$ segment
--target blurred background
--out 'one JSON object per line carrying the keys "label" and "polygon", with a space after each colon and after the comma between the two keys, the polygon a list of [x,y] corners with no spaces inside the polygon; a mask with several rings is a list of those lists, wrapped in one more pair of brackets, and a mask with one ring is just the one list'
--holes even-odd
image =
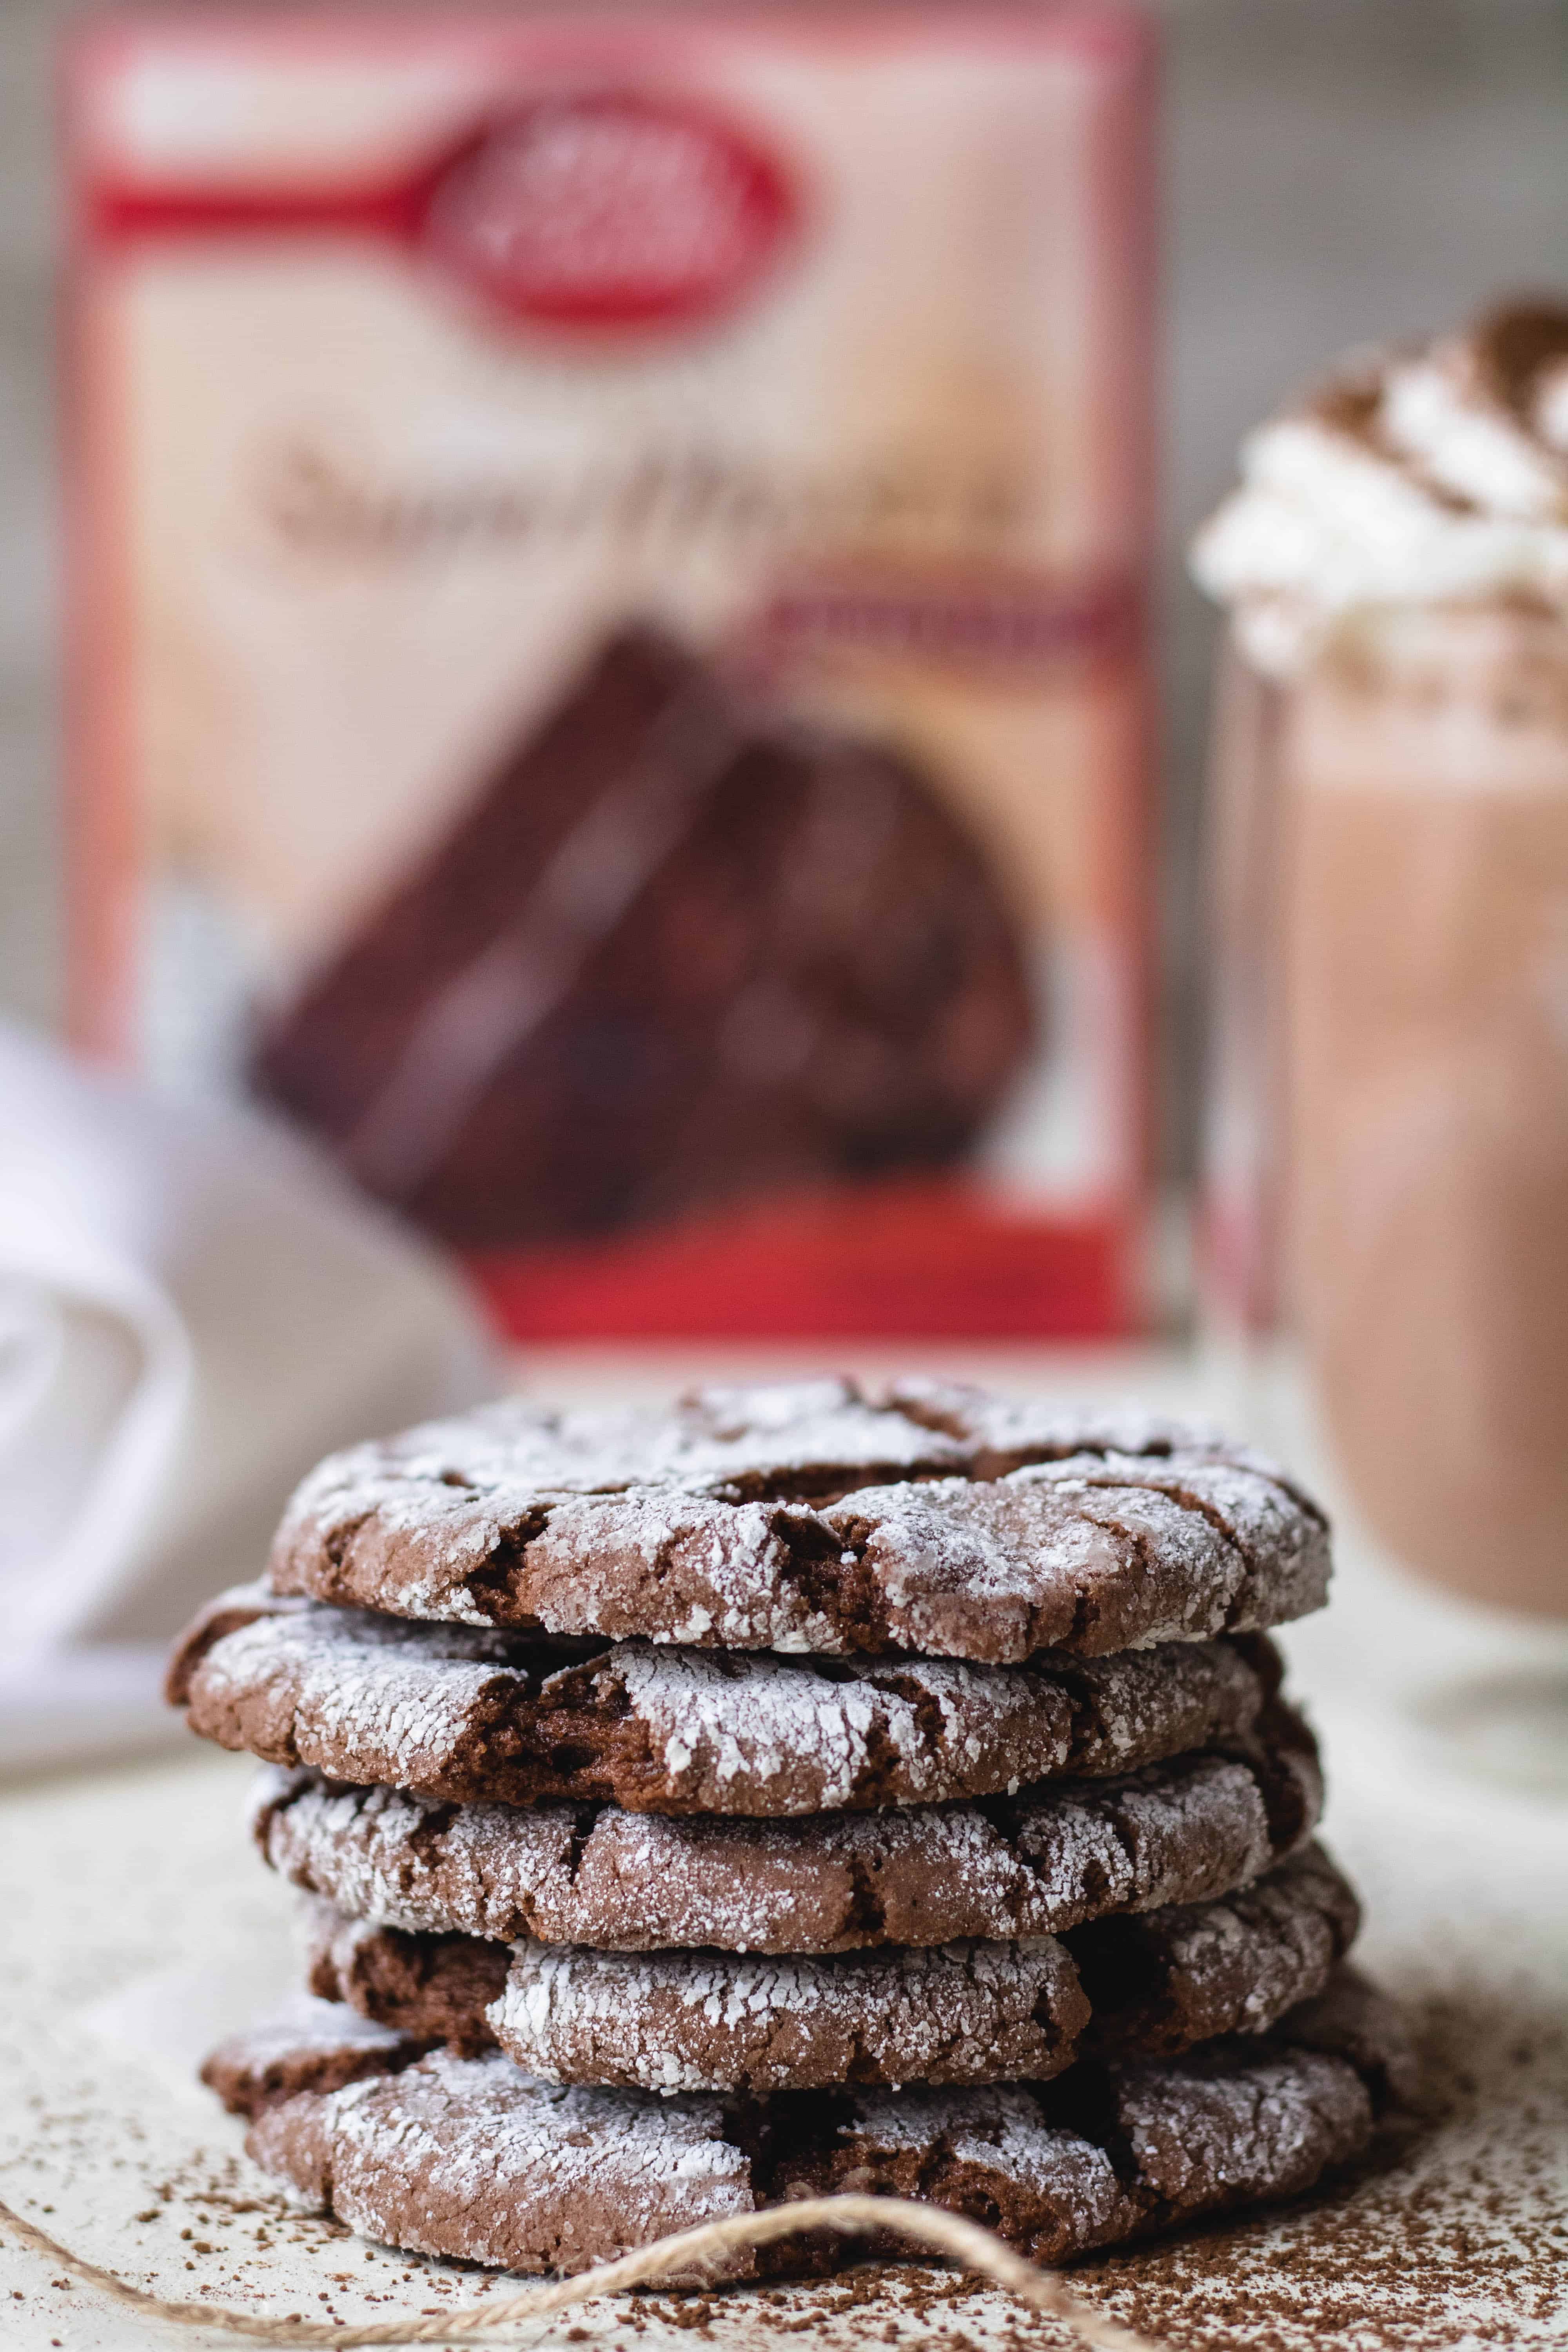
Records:
{"label": "blurred background", "polygon": [[[1544,2342],[1561,2281],[1568,1805],[1568,0],[1063,0],[1060,8],[900,5],[709,5],[710,32],[645,57],[621,20],[585,64],[571,1],[527,10],[0,0],[0,1815],[9,2027],[38,2084],[0,2104],[6,2191],[111,2271],[205,2295],[322,2294],[343,2247],[284,2230],[192,2145],[195,2051],[283,1982],[282,1919],[237,1830],[249,1760],[194,1738],[161,1694],[171,1638],[219,1591],[260,1577],[289,1492],[324,1454],[515,1391],[543,1409],[660,1407],[696,1384],[924,1372],[1050,1402],[1216,1420],[1328,1507],[1333,1605],[1279,1630],[1289,1678],[1331,1759],[1329,1833],[1367,1903],[1369,1965],[1421,2021],[1428,2079],[1397,2183],[1346,2177],[1321,2215],[1155,2255],[1180,2341],[1233,2340],[1251,2307],[1261,2341],[1438,2344]],[[29,2276],[33,2345],[110,2340]],[[1257,432],[1367,342],[1380,373]],[[73,229],[58,99],[62,36],[75,30]],[[174,2094],[161,2122],[144,2063],[162,2053]],[[656,44],[679,0],[634,0]],[[1521,291],[1547,304],[1461,331]]]}
{"label": "blurred background", "polygon": [[[1175,1166],[1190,1167],[1195,1135],[1199,950],[1194,889],[1215,613],[1185,578],[1183,551],[1192,530],[1232,481],[1239,436],[1334,354],[1366,337],[1418,334],[1456,320],[1497,289],[1559,282],[1568,245],[1568,177],[1562,166],[1568,14],[1556,0],[1171,0],[1163,9],[1163,337],[1161,418],[1166,766],[1172,850],[1169,909],[1176,1071],[1166,1148]],[[6,0],[0,20],[0,786],[5,851],[0,879],[0,1002],[33,1021],[52,1024],[63,1001],[58,737],[59,635],[55,394],[61,194],[55,144],[54,56],[60,27],[83,13],[66,0]]]}
{"label": "blurred background", "polygon": [[[419,662],[474,635],[459,595],[422,605],[417,568],[363,629],[321,607],[321,674],[305,679],[317,633],[268,598],[287,567],[227,573],[229,520],[217,503],[193,525],[181,506],[191,454],[192,511],[216,478],[226,415],[265,391],[279,319],[329,383],[334,352],[374,415],[436,352],[428,442],[417,399],[397,429],[428,463],[499,464],[510,414],[535,404],[563,448],[582,420],[612,446],[622,397],[613,366],[602,384],[564,394],[547,363],[520,397],[470,318],[414,301],[371,359],[381,328],[371,271],[360,336],[311,338],[288,307],[252,322],[244,286],[168,343],[155,298],[139,380],[153,418],[142,457],[150,511],[216,548],[212,597],[159,524],[137,540],[137,560],[175,618],[142,648],[171,707],[150,723],[169,772],[178,777],[160,823],[251,891],[277,935],[240,970],[255,942],[219,940],[176,886],[157,899],[174,960],[159,967],[153,1060],[205,1024],[252,1056],[249,1076],[313,1138],[154,1113],[126,1092],[79,1097],[37,1039],[62,1030],[67,979],[63,899],[62,372],[66,203],[55,85],[69,0],[8,0],[0,11],[0,1034],[9,1292],[0,1289],[0,1449],[25,1493],[0,1570],[24,1595],[39,1557],[67,1559],[69,1608],[23,1597],[17,1653],[64,1630],[85,1643],[140,1645],[129,1681],[104,1684],[105,1721],[143,1714],[151,1648],[215,1570],[247,1570],[290,1479],[326,1447],[418,1415],[458,1406],[518,1376],[591,1397],[605,1389],[603,1363],[569,1360],[560,1343],[680,1339],[682,1302],[698,1296],[700,1342],[742,1341],[761,1358],[770,1332],[857,1360],[938,1340],[942,1361],[981,1360],[984,1342],[1012,1347],[1012,1371],[1063,1386],[1133,1381],[1179,1402],[1222,1397],[1212,1328],[1194,1349],[1188,1213],[1205,1121],[1240,1159],[1242,1253],[1268,1262],[1243,1305],[1251,1349],[1240,1416],[1275,1436],[1257,1343],[1278,1308],[1270,1221],[1293,1144],[1275,1131],[1281,1051],[1271,919],[1279,873],[1253,861],[1279,780],[1262,745],[1279,712],[1246,711],[1237,814],[1217,810],[1210,780],[1215,679],[1225,616],[1192,585],[1185,567],[1194,530],[1234,487],[1242,436],[1359,343],[1423,338],[1452,328],[1502,294],[1568,283],[1568,172],[1563,169],[1568,10],[1560,0],[1171,0],[1148,11],[1156,29],[1157,322],[1152,383],[1138,355],[1147,321],[1127,220],[1100,199],[1135,148],[1139,99],[1110,100],[1103,153],[1069,114],[1058,139],[1060,217],[1089,221],[1096,258],[1059,341],[1094,346],[1071,384],[1049,320],[1005,316],[1012,269],[1037,265],[997,208],[985,134],[936,91],[910,84],[948,141],[944,168],[913,192],[927,209],[905,240],[905,278],[919,289],[924,247],[945,256],[957,325],[907,305],[926,376],[901,412],[901,352],[867,347],[840,381],[833,335],[815,327],[741,383],[783,447],[795,394],[813,429],[1030,451],[1047,440],[1028,388],[1049,383],[1097,518],[1065,570],[1080,565],[1065,604],[1021,589],[1004,617],[1089,646],[1080,703],[1069,689],[1032,737],[994,678],[887,683],[835,671],[811,636],[843,583],[807,573],[742,626],[700,562],[678,616],[702,656],[609,635],[566,737],[587,761],[613,761],[591,709],[665,699],[724,733],[708,658],[801,683],[805,715],[822,730],[815,750],[729,742],[729,755],[772,761],[775,801],[716,813],[692,871],[652,892],[663,963],[639,934],[553,1062],[462,995],[489,945],[502,948],[500,974],[515,1003],[538,974],[505,961],[515,908],[502,893],[436,989],[398,943],[426,930],[420,858],[448,904],[480,900],[497,875],[543,853],[513,806],[574,795],[538,751],[560,646],[551,635],[552,580],[515,567],[537,602],[521,628],[526,727],[509,706],[495,805],[465,833],[460,792],[473,788],[488,684],[464,708],[461,758],[444,744],[436,816],[377,866],[380,771],[354,740],[361,713],[397,749],[423,725]],[[1407,1486],[1447,1504],[1446,1414],[1475,1432],[1479,1467],[1454,1524],[1484,1522],[1500,1476],[1530,1491],[1528,1595],[1500,1570],[1496,1595],[1551,1614],[1568,1599],[1568,850],[1560,728],[1531,773],[1544,831],[1497,853],[1500,870],[1539,881],[1528,910],[1485,920],[1517,934],[1522,920],[1549,942],[1501,1048],[1457,1007],[1466,1054],[1424,1064],[1416,1030],[1386,1024],[1392,1059],[1370,1096],[1428,1093],[1387,1151],[1357,1108],[1373,1159],[1404,1184],[1416,1157],[1454,1172],[1442,1196],[1401,1192],[1390,1213],[1413,1237],[1406,1273],[1432,1323],[1347,1276],[1352,1352],[1358,1331],[1399,1328],[1368,1425]],[[364,908],[289,895],[313,857],[329,879],[348,859],[287,728],[320,713],[320,760],[360,761],[357,855],[369,855],[365,903],[415,877],[380,930]],[[1140,710],[1126,594],[1147,551],[1137,412],[1148,397],[1155,464],[1157,856],[1138,845]],[[1486,845],[1462,833],[1423,867],[1432,922],[1394,979],[1424,1013],[1471,952],[1463,881]],[[814,912],[822,931],[791,961],[790,923],[760,884],[805,845],[824,873],[876,858],[851,814],[874,803],[893,845],[857,903]],[[1165,1247],[1152,1286],[1142,1263],[1142,1087],[1137,1042],[1142,946],[1153,936],[1156,1101],[1152,1140]],[[655,1005],[702,1072],[671,1131],[659,1127],[659,1070],[632,1071],[637,1019],[679,963],[669,1003]],[[1393,1556],[1443,1580],[1489,1590],[1415,1521],[1352,1478],[1352,1504],[1366,1502]],[[1215,876],[1232,914],[1224,990],[1235,1101],[1208,1086],[1205,1019],[1215,973]],[[1362,1162],[1331,1184],[1317,1245],[1347,1266]],[[1053,144],[991,94],[1017,171],[1058,168]],[[854,1003],[853,1034],[815,1062],[811,1024],[828,1000]],[[1064,786],[1047,825],[1014,788],[1048,756]],[[919,145],[890,103],[874,123],[876,154],[904,163]],[[752,933],[778,926],[733,1023],[724,1021]],[[789,189],[729,155],[784,236]],[[260,788],[246,773],[250,737],[209,792],[208,748],[251,727]],[[616,1360],[620,1390],[650,1392],[668,1383],[658,1357]],[[592,1137],[631,1138],[647,1164],[604,1172]],[[942,561],[913,598],[917,622],[943,626]],[[995,261],[999,300],[971,290],[963,242]],[[1531,675],[1568,678],[1559,616]],[[1040,866],[1045,945],[1015,919]],[[82,513],[115,546],[100,476],[86,482]],[[278,511],[323,492],[307,467],[277,488]],[[983,1213],[959,1199],[971,1151],[992,1188]],[[825,1169],[850,1204],[837,1225],[814,1207]],[[1443,1399],[1411,1384],[1415,1358],[1452,1370]],[[250,985],[286,969],[256,1040]],[[689,1249],[689,1213],[717,1208],[719,1241]],[[607,625],[603,587],[584,592],[584,643]],[[839,120],[836,169],[874,168]],[[1318,1368],[1331,1387],[1343,1332],[1319,1335]],[[226,630],[249,719],[231,724]],[[995,377],[967,368],[970,344],[1006,354]],[[677,370],[661,379],[666,422],[687,398]],[[89,962],[121,920],[111,890]],[[498,1108],[497,1067],[513,1055],[513,1097]],[[195,5],[170,22],[222,24],[227,11]],[[1342,908],[1374,936],[1384,908]],[[891,753],[875,730],[891,711],[902,729]],[[508,1171],[503,1223],[485,1186]],[[1094,1361],[1043,1343],[1102,1343]],[[376,689],[398,682],[418,724]],[[357,683],[331,630],[355,658],[371,648]],[[136,10],[90,13],[135,23]]]}

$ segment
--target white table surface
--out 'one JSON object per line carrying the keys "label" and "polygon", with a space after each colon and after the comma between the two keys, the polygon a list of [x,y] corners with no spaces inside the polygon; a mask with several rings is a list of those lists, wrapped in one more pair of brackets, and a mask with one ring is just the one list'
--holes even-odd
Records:
{"label": "white table surface", "polygon": [[[1568,2343],[1568,1791],[1552,1740],[1568,1717],[1568,1634],[1443,1601],[1394,1573],[1341,1509],[1338,1580],[1331,1610],[1285,1635],[1293,1677],[1325,1740],[1331,1784],[1326,1835],[1366,1897],[1365,1962],[1410,2004],[1428,2064],[1425,2124],[1390,2159],[1315,2200],[1080,2265],[1078,2289],[1173,2347],[1505,2347]],[[161,2294],[265,2310],[379,2318],[505,2292],[504,2282],[364,2247],[331,2225],[291,2217],[239,2151],[240,2132],[190,2080],[193,2056],[290,1981],[289,1897],[252,1855],[239,1821],[251,1766],[175,1738],[158,1758],[0,1783],[0,2196],[81,2253]],[[1221,1412],[1340,1503],[1288,1381],[1238,1397],[1225,1369],[1167,1352],[1076,1355],[952,1349],[921,1351],[922,1364],[1011,1385]],[[872,2307],[832,2288],[731,2295],[705,2332],[729,2345],[806,2334],[824,2347],[871,2341],[1040,2347],[1068,2340],[1052,2325],[957,2284],[941,2312],[898,2315],[906,2292],[889,2273]],[[0,2340],[9,2352],[121,2352],[235,2340],[120,2310],[13,2242],[0,2222]],[[570,1401],[659,1394],[691,1379],[821,1365],[825,1351],[703,1350],[658,1355],[557,1350],[525,1366],[526,1386]],[[695,2352],[704,2335],[649,2305],[603,2306],[538,2324],[530,2341],[601,2340]],[[835,1349],[832,1360],[875,1371],[912,1358]]]}

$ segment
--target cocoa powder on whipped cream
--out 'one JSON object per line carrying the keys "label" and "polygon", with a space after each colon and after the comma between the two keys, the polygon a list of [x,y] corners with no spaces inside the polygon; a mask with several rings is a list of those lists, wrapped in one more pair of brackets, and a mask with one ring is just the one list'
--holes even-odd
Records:
{"label": "cocoa powder on whipped cream", "polygon": [[1195,538],[1191,564],[1199,584],[1235,611],[1238,638],[1250,662],[1269,676],[1298,675],[1340,618],[1377,607],[1531,597],[1556,611],[1568,610],[1568,309],[1516,305],[1424,346],[1358,353],[1310,397],[1266,423],[1243,444],[1240,484]]}

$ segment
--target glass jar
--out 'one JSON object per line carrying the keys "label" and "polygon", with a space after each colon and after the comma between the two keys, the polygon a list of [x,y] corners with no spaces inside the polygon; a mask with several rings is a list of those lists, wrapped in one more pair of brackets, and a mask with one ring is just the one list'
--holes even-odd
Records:
{"label": "glass jar", "polygon": [[1342,624],[1300,671],[1282,680],[1262,677],[1231,637],[1218,680],[1213,782],[1215,975],[1205,1196],[1209,1308],[1258,1346],[1282,1330],[1298,1340],[1315,1404],[1348,1488],[1372,1530],[1407,1567],[1480,1601],[1568,1617],[1568,623],[1538,606],[1501,600],[1481,605],[1385,607]]}

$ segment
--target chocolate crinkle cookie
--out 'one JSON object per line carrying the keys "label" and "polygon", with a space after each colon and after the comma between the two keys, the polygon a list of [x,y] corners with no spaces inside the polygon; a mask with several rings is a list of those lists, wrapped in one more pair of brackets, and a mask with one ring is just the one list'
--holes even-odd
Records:
{"label": "chocolate crinkle cookie", "polygon": [[268,1768],[252,1800],[253,1833],[270,1865],[300,1889],[329,1897],[342,1914],[404,1929],[633,1951],[694,1945],[752,1952],[823,1952],[1057,1933],[1100,1916],[1209,1899],[1246,1884],[1293,1851],[1317,1824],[1322,1794],[1315,1742],[1299,1715],[1272,1701],[1250,1732],[1109,1780],[1038,1784],[1015,1797],[774,1818],[634,1813],[612,1803],[451,1804],[388,1787],[349,1787],[310,1770]]}
{"label": "chocolate crinkle cookie", "polygon": [[1020,1667],[982,1667],[949,1659],[846,1662],[814,1657],[675,1649],[638,1643],[579,1645],[277,1600],[255,1586],[223,1593],[184,1638],[170,1673],[169,1696],[203,1736],[270,1761],[458,1801],[497,1799],[515,1806],[559,1797],[606,1800],[632,1811],[772,1816],[901,1805],[1004,1792],[1061,1775],[1109,1775],[1251,1729],[1279,1679],[1279,1660],[1261,1636],[1164,1645],[1103,1659],[1046,1658]]}
{"label": "chocolate crinkle cookie", "polygon": [[1221,1900],[1105,1920],[1068,1936],[894,1948],[829,1956],[742,1955],[708,1950],[613,1953],[524,1942],[510,1947],[458,1935],[418,1935],[346,1918],[318,1898],[310,1910],[310,1989],[422,2041],[503,2049],[530,2073],[548,2081],[677,2090],[770,2090],[853,2084],[961,2084],[1052,2077],[1085,2051],[1121,2057],[1172,2054],[1222,2034],[1262,2032],[1300,2001],[1323,1990],[1360,1925],[1355,1895],[1321,1850],[1311,1846],[1267,1877]]}
{"label": "chocolate crinkle cookie", "polygon": [[[1330,1559],[1324,1517],[1279,1469],[1207,1426],[1135,1412],[1078,1412],[912,1377],[875,1389],[836,1379],[696,1392],[666,1412],[556,1412],[516,1402],[331,1458],[297,1492],[262,1580],[218,1594],[175,1645],[167,1693],[199,1735],[263,1760],[251,1825],[264,1860],[304,1896],[308,1997],[287,2016],[215,2052],[205,2078],[250,2124],[250,2153],[293,2194],[396,2246],[528,2271],[578,2271],[668,2231],[840,2189],[921,2198],[983,2221],[1044,2262],[1311,2185],[1410,2093],[1410,2054],[1389,2003],[1346,1966],[1361,1922],[1357,1897],[1314,1836],[1324,1799],[1319,1755],[1267,1630],[1323,1601]],[[727,2259],[732,2278],[845,2259],[826,2239]]]}
{"label": "chocolate crinkle cookie", "polygon": [[[1298,2023],[1293,2012],[1267,2034],[1213,2042],[1182,2058],[1135,2063],[1084,2062],[1051,2081],[943,2090],[790,2092],[762,2101],[542,2084],[500,2052],[469,2058],[393,2038],[381,2072],[343,2084],[329,2023],[300,2036],[301,2056],[286,2089],[278,2089],[278,2033],[266,2035],[257,2066],[242,2036],[209,2061],[208,2076],[235,2110],[252,2116],[249,2152],[298,2195],[368,2235],[406,2248],[529,2272],[581,2270],[658,2236],[803,2195],[846,2189],[922,2198],[987,2222],[1022,2251],[1045,2263],[1226,2208],[1295,2195],[1367,2145],[1377,2112],[1408,2066],[1403,2032],[1393,2010],[1344,1972]],[[732,2255],[724,2274],[742,2277],[801,2263],[801,2247]],[[316,2052],[323,2074],[320,2087],[301,2087]]]}
{"label": "chocolate crinkle cookie", "polygon": [[1086,1655],[1267,1627],[1316,1609],[1326,1596],[1329,1544],[1323,1515],[1269,1463],[1205,1427],[1133,1413],[1080,1413],[1005,1400],[978,1390],[910,1380],[874,1391],[833,1379],[763,1388],[700,1390],[668,1412],[553,1413],[518,1401],[328,1458],[289,1503],[268,1570],[272,1591],[430,1620],[735,1649],[873,1654],[897,1649],[999,1664],[1047,1649]]}

